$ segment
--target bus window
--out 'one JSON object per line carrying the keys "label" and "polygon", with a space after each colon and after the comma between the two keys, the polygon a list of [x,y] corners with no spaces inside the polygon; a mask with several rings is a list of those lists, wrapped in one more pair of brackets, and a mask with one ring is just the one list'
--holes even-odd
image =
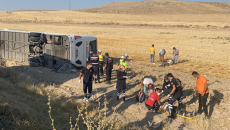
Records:
{"label": "bus window", "polygon": [[90,41],[89,48],[89,50],[92,50],[95,54],[97,51],[97,40],[93,40],[95,41]]}

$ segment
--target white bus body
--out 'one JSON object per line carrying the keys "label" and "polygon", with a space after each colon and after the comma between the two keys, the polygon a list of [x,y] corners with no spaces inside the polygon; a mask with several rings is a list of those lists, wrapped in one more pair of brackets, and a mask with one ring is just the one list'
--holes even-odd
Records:
{"label": "white bus body", "polygon": [[37,58],[40,59],[40,62],[43,61],[43,66],[51,68],[55,68],[57,69],[61,67],[64,63],[69,62],[73,65],[77,67],[82,67],[86,66],[86,60],[87,54],[91,50],[97,53],[97,38],[92,36],[66,34],[64,34],[41,32],[22,31],[14,30],[0,29],[0,58],[7,59],[15,61],[31,63],[32,62],[38,62]]}

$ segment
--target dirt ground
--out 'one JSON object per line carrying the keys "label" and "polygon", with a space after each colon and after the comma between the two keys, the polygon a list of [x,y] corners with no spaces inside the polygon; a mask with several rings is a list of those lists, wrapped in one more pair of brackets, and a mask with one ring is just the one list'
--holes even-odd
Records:
{"label": "dirt ground", "polygon": [[[186,73],[180,71],[157,67],[152,67],[152,64],[147,64],[143,67],[142,63],[137,61],[129,61],[129,69],[128,74],[130,77],[127,81],[127,89],[126,94],[127,102],[123,103],[122,101],[116,101],[116,71],[113,72],[112,82],[111,86],[104,83],[97,84],[93,84],[93,95],[91,100],[91,104],[96,107],[98,106],[98,102],[104,102],[104,96],[105,94],[108,101],[108,111],[107,115],[113,117],[117,122],[115,128],[120,129],[120,128],[141,129],[148,129],[148,121],[156,124],[157,123],[163,121],[163,123],[159,129],[210,129],[214,130],[219,128],[226,129],[230,127],[229,124],[230,118],[228,118],[229,110],[229,105],[230,97],[229,99],[230,90],[228,87],[230,80],[223,79],[211,77],[206,75],[208,82],[210,93],[208,100],[208,107],[210,119],[206,121],[201,120],[205,115],[198,116],[191,120],[185,119],[179,117],[171,122],[166,122],[167,114],[159,112],[160,113],[155,113],[147,110],[144,103],[140,103],[136,102],[135,97],[140,89],[140,81],[145,77],[151,77],[155,82],[155,86],[159,88],[163,87],[162,86],[164,73],[165,74],[169,72],[174,74],[174,76],[182,80],[185,84],[184,94],[182,102],[187,105],[186,106],[187,111],[191,111],[198,108],[198,104],[197,97],[194,97],[193,94],[195,87],[195,80],[190,73]],[[67,74],[61,74],[53,72],[49,69],[40,67],[36,68],[32,68],[26,65],[15,64],[14,62],[10,62],[8,65],[10,69],[19,74],[28,77],[28,76],[35,82],[49,86],[49,90],[53,98],[57,99],[61,99],[63,101],[75,101],[82,102],[83,96],[82,84],[78,83],[78,79],[79,71],[75,73]],[[161,97],[161,102],[167,101],[167,95],[163,94]],[[105,81],[105,76],[103,76],[101,81]]]}
{"label": "dirt ground", "polygon": [[[103,53],[108,52],[117,62],[121,55],[125,53],[129,53],[128,74],[130,77],[127,81],[127,102],[115,101],[116,93],[116,72],[113,72],[112,84],[108,85],[103,82],[99,84],[93,84],[93,98],[91,100],[94,107],[98,106],[98,102],[104,102],[104,94],[108,100],[108,111],[107,115],[117,122],[115,129],[125,128],[128,129],[148,129],[148,121],[155,123],[163,121],[163,123],[159,129],[176,129],[195,130],[200,129],[204,130],[229,129],[230,99],[230,90],[229,86],[230,82],[230,63],[229,59],[230,41],[229,28],[230,24],[228,12],[223,13],[218,9],[219,14],[205,13],[207,14],[153,14],[145,14],[120,14],[88,13],[76,11],[42,11],[4,12],[0,12],[0,28],[7,28],[13,30],[23,30],[75,34],[91,35],[98,37],[98,49],[101,49]],[[134,98],[140,89],[140,81],[145,77],[149,77],[153,78],[155,86],[161,88],[163,83],[163,76],[167,73],[171,72],[176,77],[180,79],[185,85],[183,100],[182,101],[186,106],[187,111],[191,111],[198,108],[198,98],[193,96],[196,81],[190,73],[194,70],[207,77],[210,92],[208,100],[208,107],[210,119],[205,121],[201,120],[205,115],[198,116],[191,120],[185,119],[179,117],[171,122],[166,122],[167,114],[163,113],[155,113],[148,111],[145,107],[144,103],[137,103]],[[53,72],[49,69],[40,67],[36,68],[32,68],[25,64],[8,62],[7,66],[12,70],[21,75],[28,76],[38,84],[45,84],[54,98],[64,101],[69,101],[69,100],[82,102],[83,96],[82,84],[78,84],[78,78],[79,72],[68,74],[61,74]],[[149,48],[155,43],[156,53],[161,49],[166,49],[166,59],[172,58],[172,48],[175,47],[180,50],[179,60],[178,64],[163,68],[157,67],[162,63],[158,62],[158,53],[155,57],[156,65],[150,64]],[[168,99],[166,94],[160,96],[163,103]],[[105,76],[103,76],[101,81],[105,81]],[[117,64],[113,67],[116,68]]]}

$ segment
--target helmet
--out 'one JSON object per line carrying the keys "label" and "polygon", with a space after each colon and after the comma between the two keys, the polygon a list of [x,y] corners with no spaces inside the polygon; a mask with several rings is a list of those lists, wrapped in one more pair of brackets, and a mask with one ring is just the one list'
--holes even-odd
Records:
{"label": "helmet", "polygon": [[129,57],[127,53],[124,54],[125,57]]}
{"label": "helmet", "polygon": [[100,48],[98,51],[99,52],[101,52]]}
{"label": "helmet", "polygon": [[121,55],[121,59],[124,59],[126,57],[122,56]]}

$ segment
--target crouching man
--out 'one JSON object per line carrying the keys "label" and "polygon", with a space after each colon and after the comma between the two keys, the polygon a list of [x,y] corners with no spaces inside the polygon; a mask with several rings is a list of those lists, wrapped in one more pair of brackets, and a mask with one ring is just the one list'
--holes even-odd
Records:
{"label": "crouching man", "polygon": [[146,78],[142,81],[141,82],[141,92],[142,90],[147,98],[147,88],[149,88],[150,95],[154,90],[154,83],[152,79],[150,78]]}
{"label": "crouching man", "polygon": [[156,113],[158,111],[161,104],[160,101],[160,96],[159,98],[160,93],[160,89],[158,87],[157,89],[156,87],[155,92],[152,92],[145,103],[146,106],[148,110],[155,110]]}

